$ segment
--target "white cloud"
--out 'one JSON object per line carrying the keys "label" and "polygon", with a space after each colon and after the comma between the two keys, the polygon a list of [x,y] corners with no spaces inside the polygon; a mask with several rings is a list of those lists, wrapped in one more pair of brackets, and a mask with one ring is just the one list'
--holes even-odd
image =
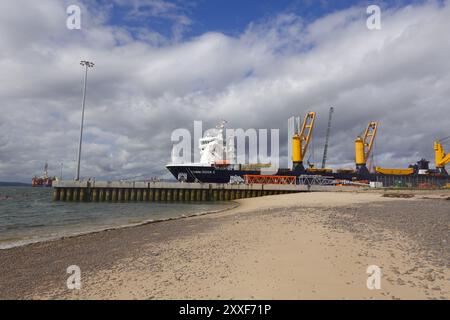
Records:
{"label": "white cloud", "polygon": [[[83,59],[93,60],[97,66],[90,72],[86,110],[86,138],[83,152],[82,175],[117,178],[166,174],[164,164],[170,160],[170,133],[178,127],[192,128],[192,120],[203,120],[211,127],[222,119],[227,119],[231,127],[280,128],[285,147],[287,118],[294,114],[303,114],[310,109],[320,112],[315,135],[315,158],[319,163],[329,105],[336,107],[328,160],[334,165],[352,165],[354,139],[370,120],[379,120],[381,124],[376,146],[376,158],[380,165],[404,167],[422,157],[433,158],[432,139],[449,135],[450,65],[450,38],[446,36],[450,26],[450,5],[430,3],[382,12],[382,31],[369,31],[365,26],[365,7],[356,7],[335,13],[308,24],[295,14],[284,14],[252,23],[241,35],[229,36],[219,33],[206,33],[193,39],[173,42],[150,30],[142,29],[142,36],[137,38],[126,28],[106,25],[107,15],[89,1],[83,8],[83,30],[77,31],[65,29],[65,3],[58,1],[20,1],[0,2],[0,97],[0,180],[29,180],[48,160],[52,174],[58,174],[60,162],[64,162],[65,178],[74,174],[80,115],[82,70],[78,63]],[[161,1],[137,2],[135,8],[148,4],[148,14],[171,14],[177,11]]]}
{"label": "white cloud", "polygon": [[[153,20],[158,19],[164,19],[170,21],[172,24],[172,40],[176,42],[180,40],[186,30],[192,23],[191,19],[185,14],[185,10],[174,2],[159,0],[114,0],[111,2],[115,5],[127,8],[131,8],[126,15],[126,19],[131,20],[136,20],[141,21],[151,19]],[[189,5],[185,3],[184,6],[188,7]]]}

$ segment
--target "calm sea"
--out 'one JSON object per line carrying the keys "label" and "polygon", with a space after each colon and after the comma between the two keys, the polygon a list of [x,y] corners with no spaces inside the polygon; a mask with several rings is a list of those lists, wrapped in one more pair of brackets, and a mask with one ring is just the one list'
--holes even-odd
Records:
{"label": "calm sea", "polygon": [[76,203],[56,202],[52,201],[53,188],[0,187],[0,249],[8,248],[25,244],[96,231],[105,229],[142,223],[151,220],[156,220],[203,212],[219,210],[232,206],[232,203],[150,203],[143,202],[129,203]]}

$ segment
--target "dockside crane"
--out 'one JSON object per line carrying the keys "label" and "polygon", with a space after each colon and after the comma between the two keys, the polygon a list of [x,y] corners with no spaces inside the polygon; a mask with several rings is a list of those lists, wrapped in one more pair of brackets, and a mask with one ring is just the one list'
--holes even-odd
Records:
{"label": "dockside crane", "polygon": [[334,111],[334,107],[330,107],[329,111],[328,126],[327,124],[326,138],[324,148],[322,163],[322,169],[325,169],[327,158],[328,148],[330,135],[331,127],[332,116]]}
{"label": "dockside crane", "polygon": [[316,116],[315,112],[308,112],[305,117],[302,125],[300,129],[292,138],[292,150],[293,170],[297,172],[304,172],[303,160],[308,148],[309,143],[311,139],[315,121]]}
{"label": "dockside crane", "polygon": [[369,171],[366,165],[371,153],[376,135],[378,126],[378,122],[372,121],[368,125],[363,135],[358,136],[355,141],[355,156],[356,170],[358,174],[365,176],[369,175]]}
{"label": "dockside crane", "polygon": [[446,164],[450,163],[450,154],[446,154],[443,147],[442,142],[446,141],[446,140],[450,139],[450,136],[439,140],[434,141],[435,158],[435,162],[436,170],[440,173],[445,175],[449,175],[445,168]]}

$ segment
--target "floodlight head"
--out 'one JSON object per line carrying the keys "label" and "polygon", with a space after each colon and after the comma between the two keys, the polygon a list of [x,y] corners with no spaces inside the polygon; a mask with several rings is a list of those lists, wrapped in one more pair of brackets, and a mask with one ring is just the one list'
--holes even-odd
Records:
{"label": "floodlight head", "polygon": [[88,61],[82,60],[84,61],[80,61],[80,65],[85,66],[89,68],[90,68],[94,67],[94,63]]}

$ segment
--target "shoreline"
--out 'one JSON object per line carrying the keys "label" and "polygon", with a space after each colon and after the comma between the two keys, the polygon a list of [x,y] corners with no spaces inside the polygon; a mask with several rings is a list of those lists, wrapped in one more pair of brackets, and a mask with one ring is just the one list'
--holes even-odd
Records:
{"label": "shoreline", "polygon": [[[131,223],[109,227],[101,227],[98,229],[87,231],[83,231],[71,234],[45,238],[34,240],[24,240],[24,243],[15,244],[11,244],[5,247],[2,247],[2,242],[0,242],[0,252],[6,250],[43,243],[78,237],[113,230],[125,228],[131,228],[152,223],[156,223],[174,220],[184,219],[199,216],[224,212],[238,208],[240,205],[239,200],[228,200],[227,203],[233,204],[233,206],[227,208],[216,210],[200,212],[187,215],[183,214],[179,216],[159,219],[150,219],[138,222],[139,223]],[[400,198],[395,195],[398,194],[404,194],[411,195],[411,197],[422,196],[422,199],[431,199],[429,200],[440,198],[438,197],[427,197],[427,195],[441,192],[445,193],[447,190],[430,190],[426,189],[422,190],[405,188],[403,189],[379,189],[371,190],[373,189],[363,190],[346,190],[332,191],[336,193],[361,193],[384,194],[390,194],[392,198]],[[313,192],[324,192],[322,191],[310,191]]]}
{"label": "shoreline", "polygon": [[[429,195],[432,199],[414,198],[385,198],[382,193],[349,192],[341,193],[308,193],[272,196],[239,200],[235,208],[225,208],[214,214],[194,215],[131,227],[114,229],[4,250],[0,250],[0,272],[5,275],[0,281],[0,298],[27,299],[281,299],[379,299],[450,298],[450,289],[445,279],[450,279],[449,266],[441,266],[435,258],[441,256],[446,258],[444,241],[449,240],[445,227],[450,220],[446,213],[448,192],[439,191]],[[386,275],[383,292],[370,291],[365,287],[366,275],[364,264],[381,264]],[[65,286],[67,278],[66,268],[72,264],[79,265],[82,271],[83,286],[81,291],[70,291]],[[422,232],[425,238],[417,237]]]}
{"label": "shoreline", "polygon": [[20,247],[24,247],[38,244],[58,241],[60,240],[81,237],[86,235],[93,234],[115,230],[120,229],[124,229],[142,226],[149,224],[164,222],[174,220],[178,220],[211,214],[215,214],[234,209],[239,207],[239,203],[233,200],[231,200],[226,202],[234,205],[226,208],[215,210],[207,211],[203,211],[191,214],[183,214],[179,216],[166,218],[156,219],[150,219],[142,221],[136,223],[132,223],[109,227],[106,227],[88,231],[65,235],[39,239],[35,240],[30,240],[29,242],[17,244],[11,244],[11,246],[6,247],[2,247],[2,243],[0,241],[0,251],[8,250]]}

